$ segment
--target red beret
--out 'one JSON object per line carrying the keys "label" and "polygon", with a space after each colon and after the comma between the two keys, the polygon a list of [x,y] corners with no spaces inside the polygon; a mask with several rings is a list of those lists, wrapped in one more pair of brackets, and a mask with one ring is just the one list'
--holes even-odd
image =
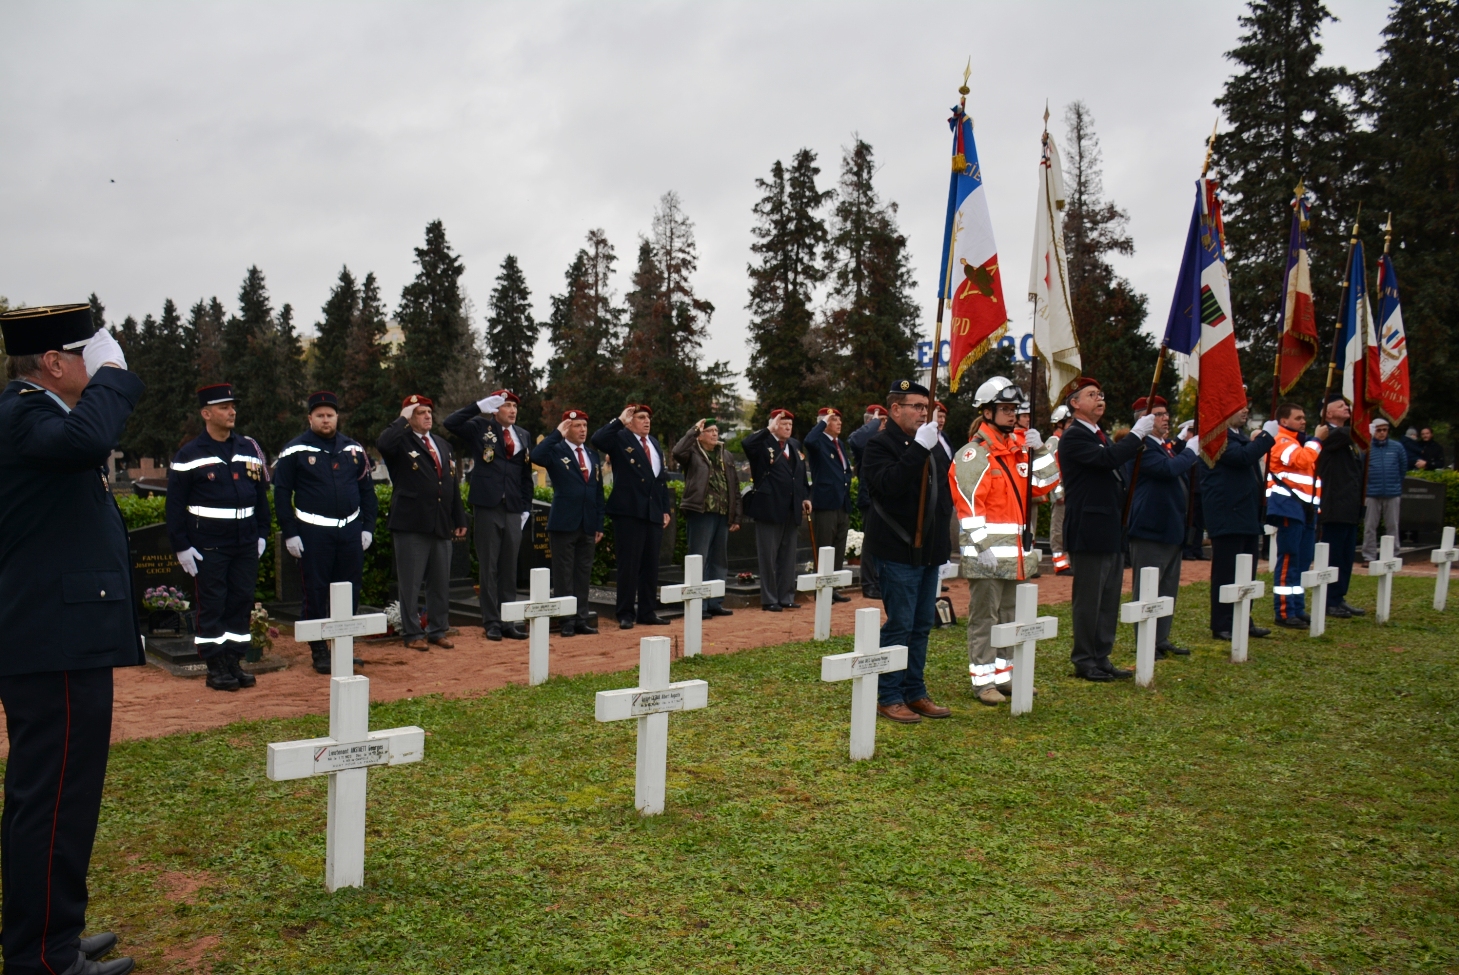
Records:
{"label": "red beret", "polygon": [[[1147,409],[1147,397],[1141,396],[1132,406],[1132,410],[1137,413],[1141,412]],[[1168,407],[1168,403],[1166,399],[1160,396],[1156,396],[1152,403],[1148,404],[1150,409],[1157,407]]]}
{"label": "red beret", "polygon": [[823,417],[833,415],[840,418],[842,415],[840,411],[833,407],[823,407],[818,410],[817,415],[819,417]]}
{"label": "red beret", "polygon": [[886,408],[880,404],[871,404],[864,409],[864,414],[868,414],[874,416],[883,417],[888,415]]}
{"label": "red beret", "polygon": [[433,401],[428,397],[418,394],[411,394],[404,399],[402,403],[402,408],[412,406],[423,406],[433,408]]}
{"label": "red beret", "polygon": [[793,412],[782,408],[771,410],[769,417],[770,420],[775,420],[783,417],[784,418],[795,419]]}
{"label": "red beret", "polygon": [[494,391],[488,395],[495,396],[502,396],[508,402],[516,404],[520,404],[521,401],[518,395],[507,389],[499,389]]}
{"label": "red beret", "polygon": [[939,410],[945,413],[949,412],[948,408],[945,403],[940,401],[936,401],[934,405],[935,410]]}
{"label": "red beret", "polygon": [[1102,390],[1102,386],[1098,381],[1091,377],[1085,376],[1081,376],[1071,381],[1061,390],[1060,399],[1063,400],[1077,393],[1087,387],[1092,386]]}
{"label": "red beret", "polygon": [[585,411],[576,409],[570,409],[562,413],[562,420],[580,420],[587,421],[590,417]]}
{"label": "red beret", "polygon": [[631,403],[627,406],[632,409],[635,414],[640,413],[645,413],[652,417],[654,412],[649,404],[639,403]]}

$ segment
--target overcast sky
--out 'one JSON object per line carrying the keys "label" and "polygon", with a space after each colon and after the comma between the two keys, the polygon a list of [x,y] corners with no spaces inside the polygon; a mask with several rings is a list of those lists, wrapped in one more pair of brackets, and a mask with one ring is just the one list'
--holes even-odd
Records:
{"label": "overcast sky", "polygon": [[[969,54],[973,66],[969,102],[1013,317],[1023,320],[1044,101],[1062,145],[1064,105],[1077,97],[1090,105],[1104,149],[1106,194],[1128,211],[1137,252],[1118,266],[1150,300],[1151,329],[1164,326],[1203,149],[1238,32],[1242,2],[768,3],[66,3],[5,1],[0,10],[0,294],[31,304],[77,301],[95,290],[114,322],[216,294],[232,309],[246,267],[263,269],[276,306],[288,301],[309,333],[341,265],[376,273],[393,310],[428,221],[440,218],[466,267],[464,282],[481,318],[503,255],[518,255],[542,318],[587,230],[602,226],[620,254],[620,295],[660,194],[676,189],[696,227],[701,263],[695,287],[717,307],[706,352],[742,370],[748,359],[745,300],[755,178],[805,146],[819,153],[824,186],[835,183],[842,149],[857,132],[875,148],[880,193],[899,204],[931,336],[950,141],[945,121]],[[1326,61],[1361,71],[1375,64],[1387,3],[1328,0],[1339,21],[1325,30]]]}

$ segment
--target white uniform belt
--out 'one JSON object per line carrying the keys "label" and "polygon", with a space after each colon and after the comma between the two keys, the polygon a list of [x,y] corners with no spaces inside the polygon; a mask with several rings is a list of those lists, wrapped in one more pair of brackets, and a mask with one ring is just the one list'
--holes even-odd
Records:
{"label": "white uniform belt", "polygon": [[296,509],[295,513],[299,520],[305,523],[321,527],[329,527],[340,528],[346,526],[360,516],[359,508],[346,518],[340,519],[325,517]]}
{"label": "white uniform belt", "polygon": [[195,516],[214,519],[241,520],[253,517],[255,509],[251,507],[233,509],[229,508],[219,508],[189,505],[186,510]]}

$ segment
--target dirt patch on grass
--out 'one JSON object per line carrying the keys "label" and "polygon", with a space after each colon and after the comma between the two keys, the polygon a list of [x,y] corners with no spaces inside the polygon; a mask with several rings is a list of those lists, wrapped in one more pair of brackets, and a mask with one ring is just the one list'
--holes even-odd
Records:
{"label": "dirt patch on grass", "polygon": [[156,882],[167,899],[176,903],[196,904],[198,891],[213,884],[216,880],[205,871],[192,872],[174,871],[165,871],[158,875]]}
{"label": "dirt patch on grass", "polygon": [[163,955],[163,960],[173,967],[175,971],[193,973],[197,975],[209,975],[212,971],[212,960],[210,956],[222,939],[217,935],[206,935],[191,942],[171,946]]}

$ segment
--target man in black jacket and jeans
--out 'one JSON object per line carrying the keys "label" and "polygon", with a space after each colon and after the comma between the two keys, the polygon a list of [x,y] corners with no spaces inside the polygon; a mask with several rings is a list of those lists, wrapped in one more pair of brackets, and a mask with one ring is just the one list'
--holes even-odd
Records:
{"label": "man in black jacket and jeans", "polygon": [[900,723],[918,723],[924,718],[947,718],[951,710],[932,701],[924,680],[928,638],[934,621],[940,584],[939,570],[948,552],[952,508],[947,465],[937,447],[939,430],[930,415],[930,397],[927,388],[909,380],[895,382],[888,396],[889,417],[884,429],[866,443],[862,460],[862,489],[869,492],[870,504],[865,523],[865,548],[877,561],[880,586],[887,619],[880,632],[881,646],[904,645],[909,649],[906,670],[881,674],[878,695],[878,714]]}
{"label": "man in black jacket and jeans", "polygon": [[1339,567],[1338,583],[1328,586],[1326,614],[1331,617],[1344,618],[1365,614],[1365,610],[1349,605],[1345,598],[1351,579],[1358,534],[1358,524],[1364,505],[1364,480],[1362,452],[1353,441],[1350,427],[1351,407],[1340,393],[1331,393],[1324,407],[1322,418],[1330,430],[1317,463],[1317,475],[1322,483],[1322,499],[1319,514],[1320,540],[1329,544],[1329,565]]}
{"label": "man in black jacket and jeans", "polygon": [[1072,601],[1073,647],[1070,655],[1078,677],[1100,683],[1134,676],[1131,670],[1113,667],[1110,657],[1116,634],[1123,577],[1123,520],[1127,487],[1122,467],[1139,456],[1156,421],[1149,413],[1136,420],[1129,435],[1116,444],[1097,426],[1105,411],[1105,397],[1098,382],[1086,376],[1073,381],[1065,402],[1074,416],[1059,443],[1058,458],[1065,495],[1064,541],[1074,567]]}

